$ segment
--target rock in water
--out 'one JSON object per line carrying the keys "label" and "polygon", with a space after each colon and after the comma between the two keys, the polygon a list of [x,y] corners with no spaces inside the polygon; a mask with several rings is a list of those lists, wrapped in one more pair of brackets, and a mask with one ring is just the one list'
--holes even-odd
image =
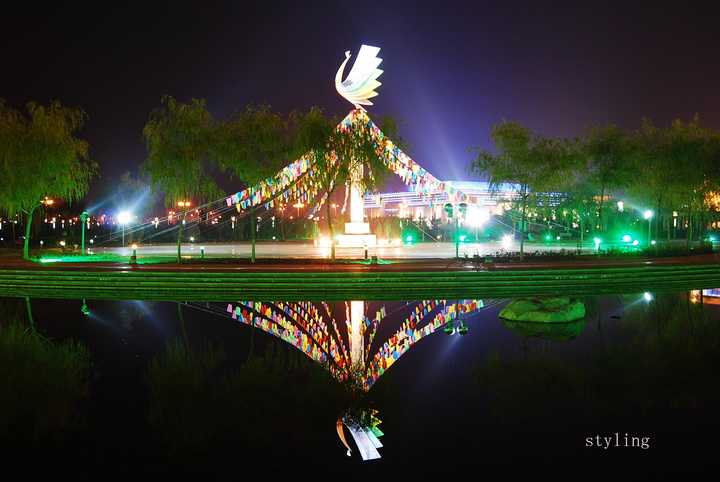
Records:
{"label": "rock in water", "polygon": [[504,325],[523,338],[529,338],[534,336],[559,341],[566,341],[577,337],[584,329],[585,308],[583,303],[575,297],[563,296],[549,296],[543,297],[518,299],[511,302],[500,312],[499,317]]}

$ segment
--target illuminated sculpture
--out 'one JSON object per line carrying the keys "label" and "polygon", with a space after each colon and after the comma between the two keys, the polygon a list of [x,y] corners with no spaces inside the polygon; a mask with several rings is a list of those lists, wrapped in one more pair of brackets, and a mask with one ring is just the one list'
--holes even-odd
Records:
{"label": "illuminated sculpture", "polygon": [[[377,57],[380,49],[376,47],[362,45],[351,70],[346,79],[342,82],[342,77],[346,65],[350,58],[350,51],[345,52],[346,57],[336,74],[335,82],[336,88],[339,94],[354,105],[356,110],[365,111],[362,105],[373,105],[368,99],[378,95],[374,90],[382,84],[376,80],[384,72],[377,68],[383,60]],[[350,223],[345,223],[345,235],[338,235],[338,242],[340,246],[351,247],[376,247],[376,237],[370,233],[369,224],[364,222],[363,196],[357,187],[358,179],[354,179],[350,186]],[[354,175],[360,177],[364,174],[361,170]]]}
{"label": "illuminated sculpture", "polygon": [[[423,199],[429,199],[432,207],[434,192],[443,192],[451,203],[462,203],[481,204],[480,199],[474,196],[467,196],[460,191],[434,177],[397,147],[370,119],[362,105],[372,105],[369,99],[378,95],[374,90],[382,84],[376,80],[384,72],[377,68],[383,60],[377,57],[380,48],[362,45],[347,79],[342,80],[345,67],[350,58],[350,51],[346,52],[346,57],[337,72],[335,82],[338,93],[355,107],[338,126],[337,130],[369,129],[386,166]],[[227,205],[235,204],[239,213],[250,206],[264,205],[267,210],[279,204],[291,204],[297,201],[306,205],[315,203],[316,207],[312,211],[313,215],[327,200],[327,193],[319,194],[313,179],[312,161],[308,154],[283,169],[271,178],[227,198]],[[337,236],[339,245],[347,247],[376,247],[376,237],[369,232],[369,224],[364,222],[364,196],[356,187],[348,185],[342,213],[350,200],[350,223],[345,223],[345,234]],[[382,205],[382,199],[377,197],[376,201]],[[362,172],[355,172],[358,177]]]}
{"label": "illuminated sculpture", "polygon": [[376,80],[384,72],[377,68],[383,60],[377,57],[377,55],[380,49],[372,46],[362,45],[357,57],[349,74],[343,82],[342,77],[346,65],[350,58],[350,51],[345,52],[346,58],[336,73],[335,83],[338,93],[347,100],[354,105],[356,109],[365,110],[361,105],[373,105],[368,99],[378,95],[374,90],[382,84]]}
{"label": "illuminated sculpture", "polygon": [[[373,342],[380,322],[385,316],[384,306],[373,319],[366,315],[364,301],[347,301],[345,320],[336,320],[328,304],[285,302],[242,302],[234,306],[230,303],[226,309],[234,318],[272,334],[292,344],[315,360],[326,365],[331,374],[342,382],[357,375],[366,391],[403,354],[420,339],[431,334],[440,326],[452,326],[459,316],[482,307],[482,300],[470,300],[448,304],[443,300],[421,301],[394,335],[381,344]],[[401,151],[368,117],[362,105],[372,105],[369,99],[378,95],[374,89],[381,85],[376,79],[384,72],[377,68],[383,60],[377,57],[380,48],[363,45],[346,80],[341,80],[350,56],[349,51],[337,72],[335,81],[337,92],[356,107],[338,126],[338,130],[368,129],[386,166],[419,193],[435,190],[444,191],[450,201],[478,203],[478,199],[467,199],[465,195],[433,177]],[[247,189],[228,198],[227,205],[235,204],[239,212],[249,206],[264,204],[267,210],[273,208],[275,203],[310,202],[320,195],[314,182],[311,157],[306,155],[254,189]],[[345,197],[350,199],[350,223],[345,224],[345,234],[337,237],[340,246],[371,247],[376,246],[375,237],[369,233],[369,224],[364,222],[363,196],[354,183],[349,183]],[[375,420],[369,427],[362,427],[354,420],[344,416],[338,420],[338,433],[349,451],[342,429],[343,425],[349,429],[365,461],[378,457],[380,431]],[[328,200],[325,192],[317,202],[318,207]],[[459,332],[466,332],[464,321]]]}

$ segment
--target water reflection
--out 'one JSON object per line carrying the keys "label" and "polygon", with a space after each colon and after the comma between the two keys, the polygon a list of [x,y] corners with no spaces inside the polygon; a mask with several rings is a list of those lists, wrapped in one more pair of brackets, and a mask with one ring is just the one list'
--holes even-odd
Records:
{"label": "water reflection", "polygon": [[[542,461],[559,452],[612,469],[618,456],[626,460],[628,452],[588,451],[587,438],[618,433],[650,438],[648,453],[665,455],[718,443],[709,435],[718,422],[705,407],[718,399],[718,309],[709,293],[684,292],[656,294],[649,301],[642,293],[618,297],[589,297],[576,300],[586,309],[584,319],[542,325],[499,317],[509,300],[441,300],[400,303],[363,303],[361,365],[352,347],[352,305],[302,302],[150,303],[84,300],[91,316],[82,313],[83,300],[55,301],[30,300],[36,325],[49,338],[59,342],[72,339],[85,344],[100,368],[88,402],[80,407],[89,423],[82,431],[63,434],[64,442],[50,436],[37,440],[26,434],[17,449],[40,445],[55,463],[82,450],[101,465],[120,460],[129,474],[141,469],[148,473],[223,479],[255,471],[291,476],[300,464],[327,470],[350,470],[369,477],[378,473],[402,475],[496,468],[515,463],[518,453],[529,464]],[[363,462],[351,433],[345,432],[350,458],[336,430],[338,414],[349,415],[346,426],[368,417],[367,428],[382,440],[381,459]],[[419,449],[438,453],[451,448],[479,455],[453,460],[453,464],[417,458]],[[4,300],[3,312],[16,319],[23,316],[24,300]],[[466,336],[445,336],[447,322],[457,328],[462,317],[469,327]],[[557,473],[576,469],[575,463],[566,463]]]}
{"label": "water reflection", "polygon": [[527,298],[513,300],[500,312],[499,317],[502,324],[524,339],[536,337],[557,341],[568,341],[574,339],[584,331],[585,325],[585,304],[578,298],[566,296],[543,296],[545,297]]}
{"label": "water reflection", "polygon": [[[641,294],[621,296],[622,316],[620,327],[626,335],[614,343],[602,345],[583,358],[568,359],[552,351],[546,343],[530,357],[502,359],[497,350],[492,350],[485,361],[479,362],[473,367],[473,377],[480,389],[493,397],[495,415],[504,420],[521,420],[544,414],[548,416],[569,416],[579,414],[594,416],[618,413],[654,414],[676,409],[692,410],[719,395],[720,379],[716,368],[720,362],[720,354],[717,349],[720,338],[717,314],[698,302],[701,292],[681,293]],[[536,323],[520,327],[502,322],[524,339],[534,336],[551,340],[568,341],[577,335],[566,336],[566,323]],[[562,335],[554,337],[554,327],[559,327]],[[603,328],[599,321],[598,332]],[[715,294],[706,291],[704,295]]]}

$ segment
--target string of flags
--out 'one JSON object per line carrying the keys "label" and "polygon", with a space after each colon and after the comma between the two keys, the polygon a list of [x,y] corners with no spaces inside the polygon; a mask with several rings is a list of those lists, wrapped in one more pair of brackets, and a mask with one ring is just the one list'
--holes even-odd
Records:
{"label": "string of flags", "polygon": [[[365,111],[353,109],[338,126],[338,130],[369,130],[386,167],[396,174],[422,198],[432,202],[438,192],[445,193],[449,202],[462,202],[479,205],[481,201],[478,197],[466,194],[441,181],[429,173],[406,154],[374,124]],[[235,204],[238,211],[260,206],[270,209],[281,203],[286,204],[298,202],[308,203],[318,195],[318,186],[313,174],[311,156],[307,155],[289,164],[269,179],[227,197],[226,202],[228,206]],[[366,196],[376,196],[377,203],[382,204],[382,197],[377,193],[366,192]],[[345,212],[350,187],[346,184],[346,196],[341,212]],[[325,192],[314,212],[326,201],[327,196]]]}

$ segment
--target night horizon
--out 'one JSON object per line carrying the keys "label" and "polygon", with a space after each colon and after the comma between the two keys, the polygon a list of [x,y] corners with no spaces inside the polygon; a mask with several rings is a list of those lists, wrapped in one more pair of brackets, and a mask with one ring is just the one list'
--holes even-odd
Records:
{"label": "night horizon", "polygon": [[718,98],[711,81],[719,74],[711,52],[718,34],[711,21],[711,2],[692,2],[682,6],[661,2],[555,4],[543,7],[524,2],[511,6],[453,4],[440,10],[392,2],[354,14],[338,3],[324,2],[302,7],[283,4],[237,8],[225,3],[207,8],[160,5],[105,13],[102,9],[85,5],[56,7],[41,2],[25,5],[7,17],[1,43],[7,65],[0,79],[0,95],[11,107],[24,112],[27,102],[57,100],[66,106],[83,108],[89,117],[78,136],[90,142],[90,158],[99,164],[98,178],[118,179],[127,170],[135,178],[147,155],[141,136],[151,110],[160,106],[162,96],[170,95],[183,102],[203,97],[215,119],[223,119],[251,104],[266,104],[283,113],[319,105],[330,115],[344,117],[351,108],[333,89],[332,79],[347,49],[355,56],[361,44],[378,45],[383,60],[380,93],[368,110],[371,118],[393,111],[407,123],[400,132],[413,148],[407,154],[443,181],[473,179],[465,172],[471,158],[465,151],[475,144],[490,146],[488,130],[505,119],[520,122],[547,136],[574,138],[587,125],[617,124],[621,129],[637,130],[644,116],[663,128],[676,118],[688,123],[696,113],[708,127],[720,128],[720,113],[712,101]]}
{"label": "night horizon", "polygon": [[6,11],[0,36],[0,271],[0,437],[9,447],[3,473],[19,481],[66,475],[83,481],[144,476],[192,480],[274,479],[304,476],[353,480],[480,477],[509,481],[530,476],[635,478],[706,473],[718,444],[720,381],[720,101],[716,4],[710,1],[468,2],[281,2],[134,3],[127,4],[26,2]]}

